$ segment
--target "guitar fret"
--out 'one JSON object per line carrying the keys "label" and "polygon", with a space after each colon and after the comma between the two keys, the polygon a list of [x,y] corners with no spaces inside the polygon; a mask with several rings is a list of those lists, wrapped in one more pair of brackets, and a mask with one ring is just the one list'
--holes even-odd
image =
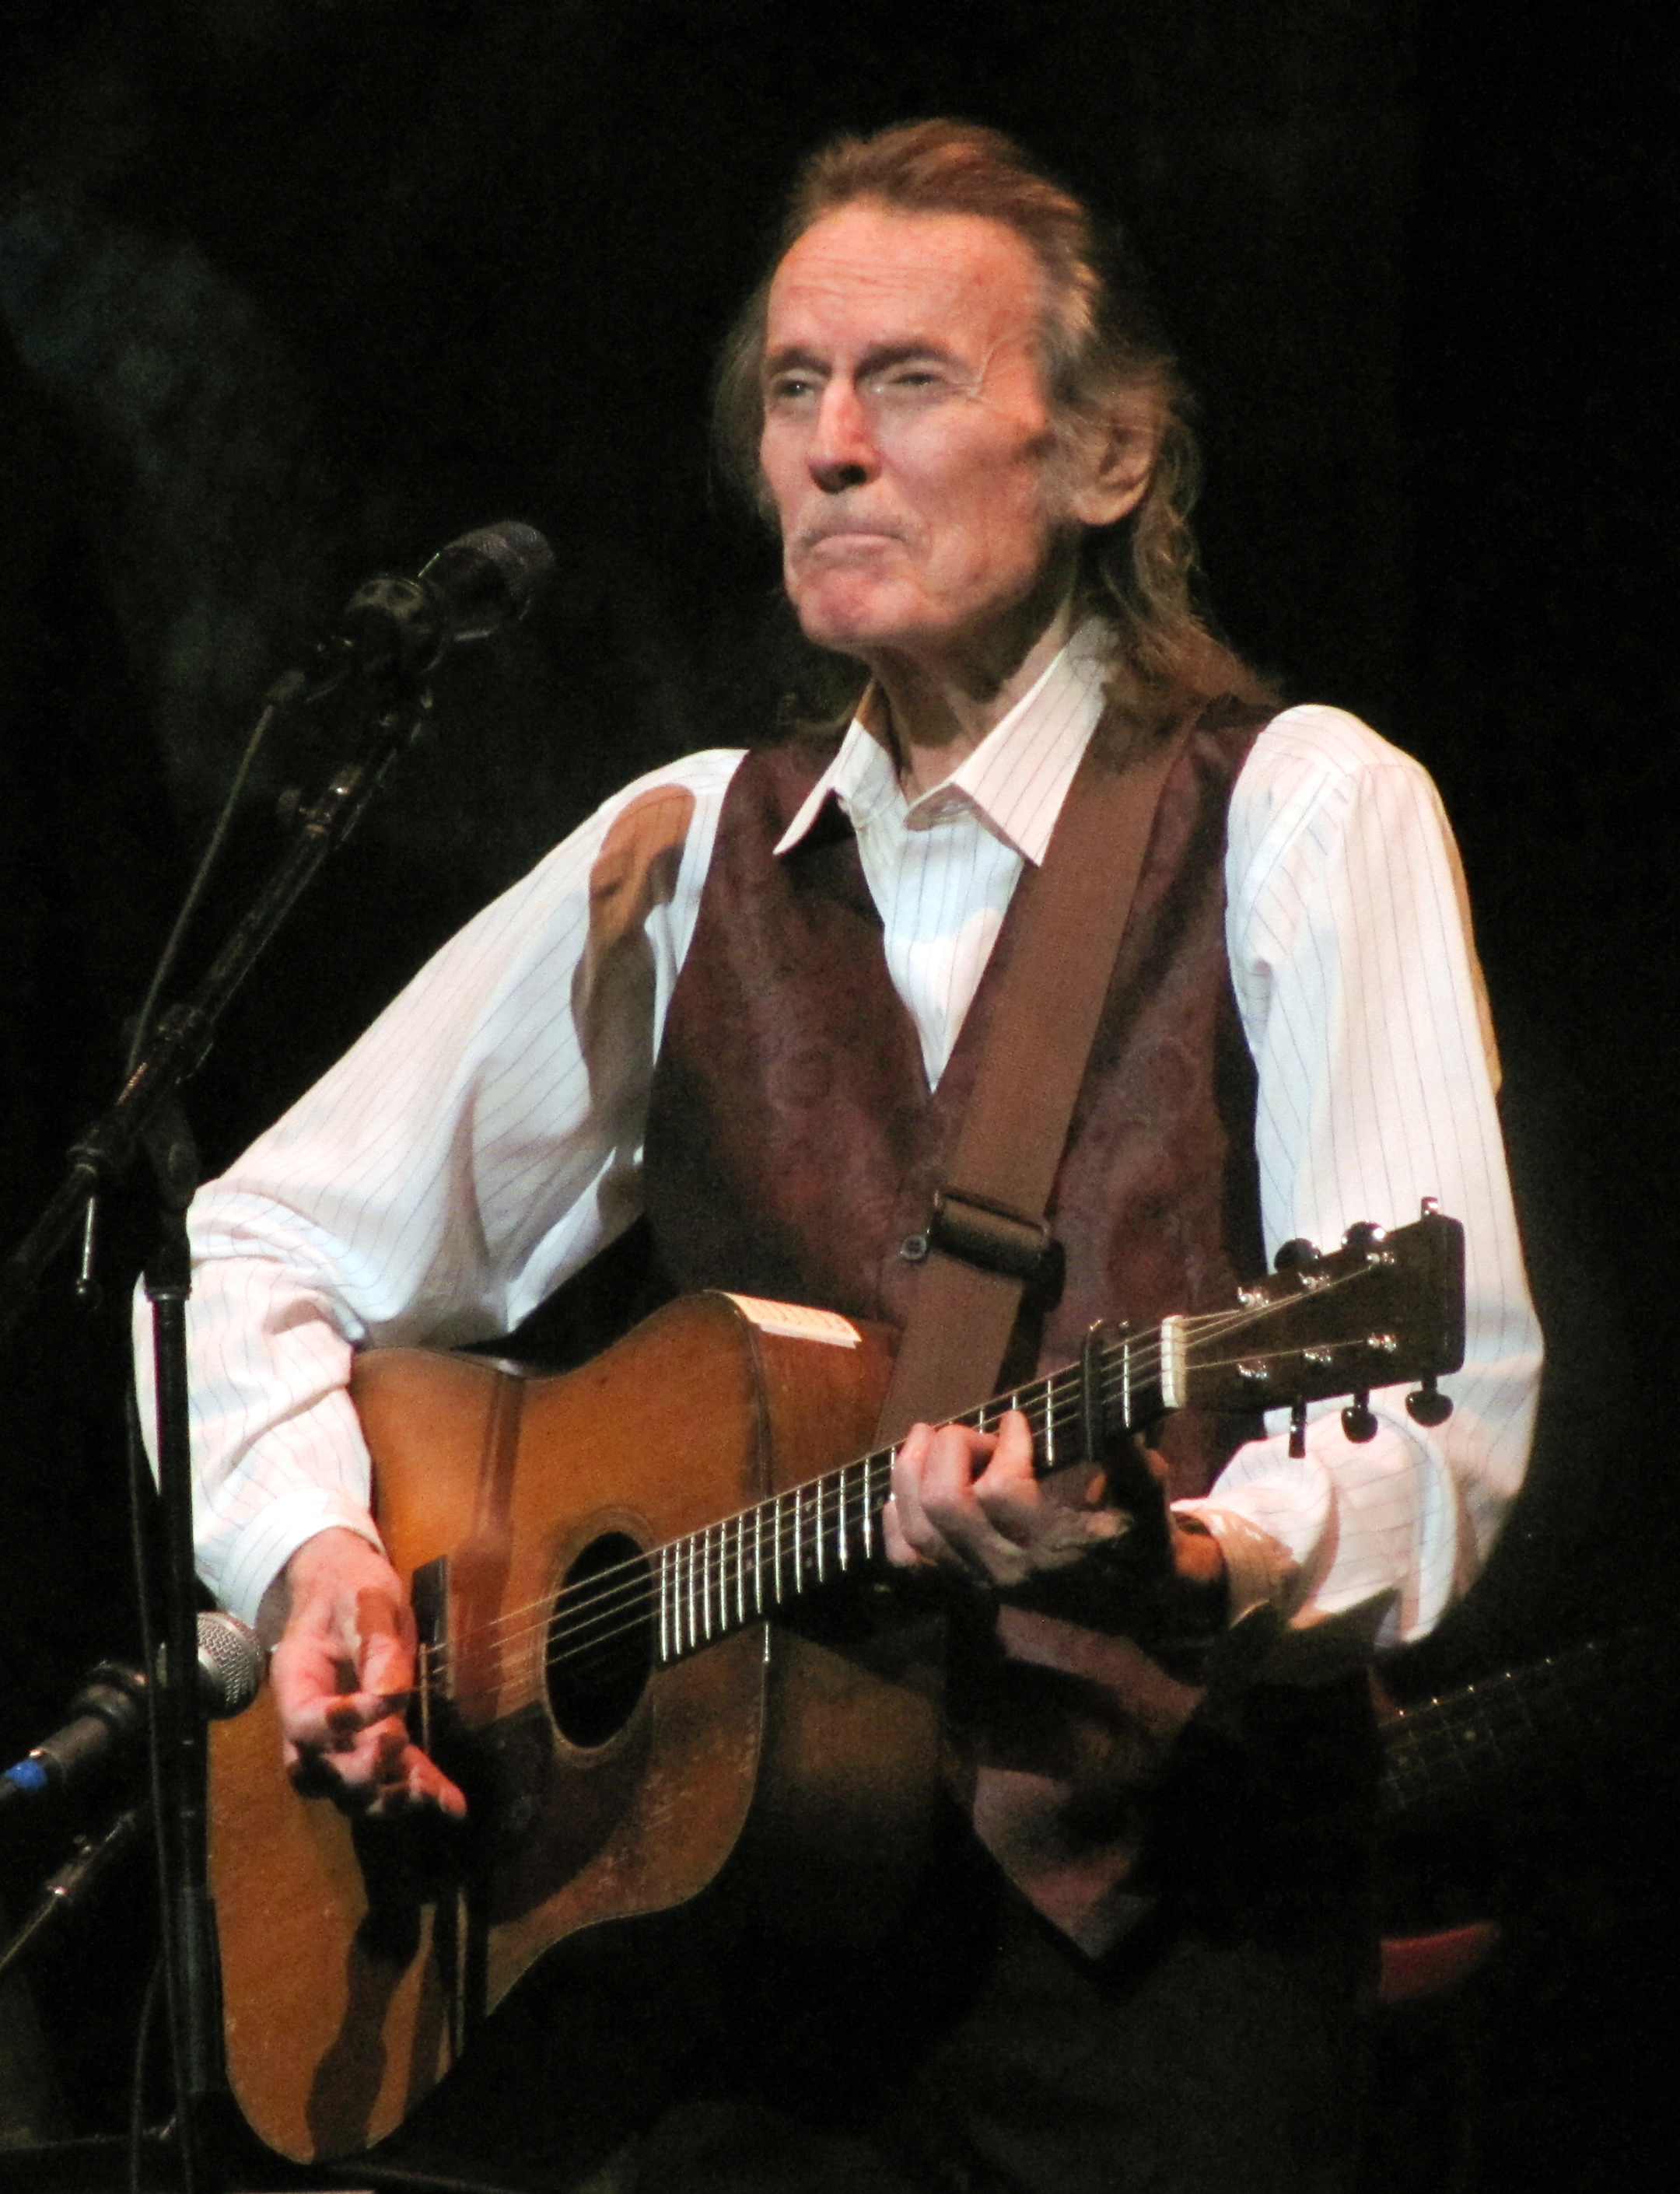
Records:
{"label": "guitar fret", "polygon": [[668,1628],[670,1548],[663,1548],[659,1550],[658,1563],[659,1631],[659,1658],[663,1664],[670,1660]]}
{"label": "guitar fret", "polygon": [[698,1644],[694,1587],[695,1558],[693,1541],[691,1537],[688,1543],[688,1582],[687,1593],[688,1643],[691,1649]]}
{"label": "guitar fret", "polygon": [[794,1586],[796,1594],[803,1590],[803,1487],[794,1489],[793,1533]]}
{"label": "guitar fret", "polygon": [[850,1468],[849,1465],[840,1474],[840,1496],[837,1547],[840,1565],[843,1571],[849,1569],[849,1540],[846,1517],[847,1481]]}
{"label": "guitar fret", "polygon": [[817,1579],[819,1583],[824,1581],[825,1570],[824,1557],[823,1519],[824,1480],[819,1479],[815,1486],[815,1514],[814,1536]]}
{"label": "guitar fret", "polygon": [[1131,1340],[1129,1335],[1123,1337],[1119,1344],[1120,1370],[1121,1424],[1130,1429],[1133,1422],[1131,1364]]}
{"label": "guitar fret", "polygon": [[763,1504],[760,1503],[754,1510],[754,1549],[753,1567],[756,1612],[762,1616],[763,1610],[763,1573],[762,1554],[762,1537]]}

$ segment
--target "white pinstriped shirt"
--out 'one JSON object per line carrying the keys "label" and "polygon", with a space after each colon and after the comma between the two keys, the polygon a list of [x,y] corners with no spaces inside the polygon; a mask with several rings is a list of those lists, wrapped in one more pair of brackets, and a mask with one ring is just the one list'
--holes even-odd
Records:
{"label": "white pinstriped shirt", "polygon": [[[691,937],[722,801],[740,754],[695,754],[627,788],[445,947],[344,1058],[193,1205],[196,1276],[189,1322],[201,1570],[214,1591],[248,1618],[290,1554],[320,1528],[343,1524],[368,1534],[366,1456],[344,1387],[360,1345],[458,1344],[507,1330],[636,1215],[644,1105],[670,996]],[[1258,1077],[1257,1134],[1267,1254],[1296,1236],[1332,1245],[1355,1220],[1404,1223],[1429,1194],[1466,1226],[1467,1353],[1447,1424],[1430,1433],[1406,1417],[1398,1389],[1372,1396],[1380,1429],[1366,1445],[1346,1441],[1335,1404],[1316,1408],[1303,1459],[1290,1458],[1281,1427],[1238,1450],[1200,1512],[1224,1544],[1237,1609],[1268,1596],[1308,1618],[1384,1595],[1383,1641],[1420,1636],[1475,1574],[1523,1472],[1540,1361],[1493,1099],[1498,1072],[1456,853],[1433,786],[1418,765],[1338,710],[1286,709],[1259,734],[1232,794],[1226,854],[1227,941],[1236,998]],[[942,785],[907,803],[883,746],[858,722],[777,850],[798,839],[831,787],[853,820],[893,979],[917,1025],[930,1081],[945,1065],[1025,860],[1038,861],[1102,704],[1100,669],[1081,635]],[[664,859],[625,859],[652,830]]]}

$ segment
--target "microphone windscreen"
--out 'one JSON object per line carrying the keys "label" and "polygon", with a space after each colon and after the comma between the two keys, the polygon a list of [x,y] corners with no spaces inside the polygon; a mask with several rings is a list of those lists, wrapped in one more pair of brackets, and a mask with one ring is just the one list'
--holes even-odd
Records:
{"label": "microphone windscreen", "polygon": [[505,624],[520,621],[551,579],[555,568],[554,553],[543,534],[520,521],[505,521],[468,533],[440,550],[422,570],[419,582],[446,602],[451,623],[449,639],[455,644],[487,637]]}
{"label": "microphone windscreen", "polygon": [[240,1619],[223,1611],[199,1612],[197,1623],[198,1680],[204,1711],[212,1719],[231,1718],[243,1711],[256,1697],[265,1674],[267,1656],[254,1631]]}

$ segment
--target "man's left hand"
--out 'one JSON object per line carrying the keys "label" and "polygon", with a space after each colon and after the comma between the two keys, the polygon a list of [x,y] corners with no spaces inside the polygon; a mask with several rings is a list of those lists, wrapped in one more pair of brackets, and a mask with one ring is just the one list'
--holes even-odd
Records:
{"label": "man's left hand", "polygon": [[[883,1519],[889,1560],[902,1568],[934,1567],[981,1586],[1009,1593],[1073,1565],[1125,1534],[1130,1516],[1101,1494],[1083,1504],[1050,1496],[1034,1472],[1031,1430],[1023,1413],[1011,1410],[992,1433],[958,1425],[913,1427],[900,1444],[894,1467],[894,1494]],[[1173,1574],[1179,1584],[1211,1600],[1223,1594],[1224,1562],[1212,1536],[1180,1526],[1175,1519],[1171,1537]],[[1151,1454],[1150,1469],[1165,1500],[1165,1463]]]}

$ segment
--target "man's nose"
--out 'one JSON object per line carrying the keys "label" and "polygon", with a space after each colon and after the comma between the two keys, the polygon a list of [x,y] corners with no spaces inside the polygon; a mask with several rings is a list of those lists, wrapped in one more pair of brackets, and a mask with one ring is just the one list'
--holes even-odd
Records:
{"label": "man's nose", "polygon": [[833,494],[866,484],[878,472],[878,458],[866,414],[854,387],[837,376],[826,386],[807,459],[811,476],[824,493]]}

